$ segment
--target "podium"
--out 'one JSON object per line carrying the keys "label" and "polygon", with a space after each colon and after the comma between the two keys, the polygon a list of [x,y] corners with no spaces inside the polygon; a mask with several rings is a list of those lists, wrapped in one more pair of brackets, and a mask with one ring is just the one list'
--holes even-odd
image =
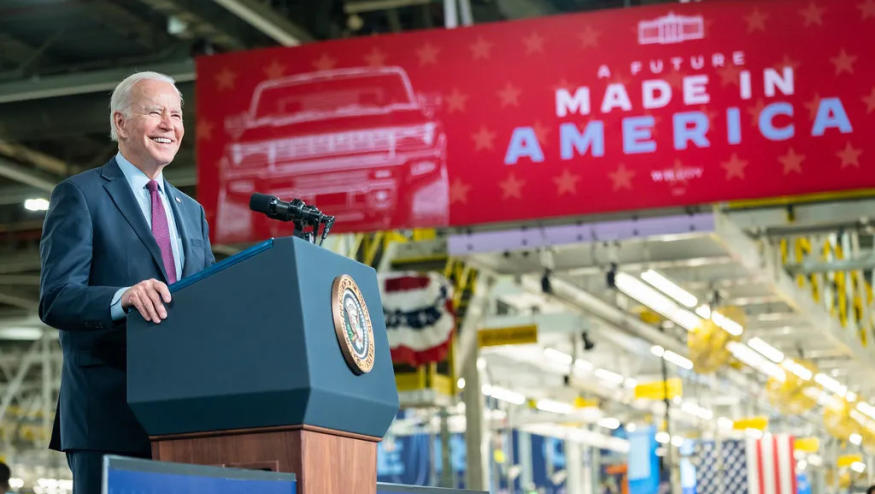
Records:
{"label": "podium", "polygon": [[129,405],[151,439],[153,460],[256,469],[296,473],[299,494],[376,493],[376,443],[384,436],[399,407],[377,279],[374,269],[297,238],[268,240],[171,286],[173,300],[168,307],[168,317],[160,324],[147,323],[135,312],[127,317],[127,397]]}

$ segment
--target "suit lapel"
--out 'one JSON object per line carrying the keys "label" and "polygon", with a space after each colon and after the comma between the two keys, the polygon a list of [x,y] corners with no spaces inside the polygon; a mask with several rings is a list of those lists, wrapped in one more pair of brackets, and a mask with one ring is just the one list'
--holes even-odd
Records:
{"label": "suit lapel", "polygon": [[192,264],[188,261],[191,259],[190,240],[186,217],[182,211],[182,205],[180,197],[180,192],[174,187],[168,183],[165,178],[165,189],[176,223],[178,233],[182,241],[182,245],[184,257],[184,263],[182,267],[182,274],[180,278],[183,278],[189,275],[186,268]]}
{"label": "suit lapel", "polygon": [[101,174],[107,181],[104,186],[118,210],[148,250],[156,266],[159,270],[166,283],[167,275],[164,268],[160,250],[135,198],[128,183],[113,157],[103,168]]}

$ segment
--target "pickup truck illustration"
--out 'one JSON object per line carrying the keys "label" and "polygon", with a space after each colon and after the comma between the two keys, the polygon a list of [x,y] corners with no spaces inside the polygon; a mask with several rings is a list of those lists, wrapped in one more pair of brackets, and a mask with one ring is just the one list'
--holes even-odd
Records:
{"label": "pickup truck illustration", "polygon": [[284,200],[298,198],[337,218],[336,228],[345,231],[364,231],[416,226],[439,226],[448,224],[448,183],[446,167],[446,137],[441,124],[433,115],[437,100],[415,94],[405,71],[400,67],[364,67],[317,71],[260,83],[253,92],[249,111],[226,118],[225,125],[231,139],[219,164],[219,199],[215,226],[218,240],[224,242],[250,240],[254,233],[288,234],[290,226],[252,215],[248,208],[249,197],[253,191],[275,195]]}

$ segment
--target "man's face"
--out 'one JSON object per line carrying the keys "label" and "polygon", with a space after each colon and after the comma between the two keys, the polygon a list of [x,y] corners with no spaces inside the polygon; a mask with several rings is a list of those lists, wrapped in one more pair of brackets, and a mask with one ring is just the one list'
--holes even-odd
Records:
{"label": "man's face", "polygon": [[171,163],[179,149],[184,132],[180,97],[172,85],[166,82],[154,80],[144,80],[139,82],[132,88],[131,105],[124,114],[116,113],[114,117],[119,137],[119,147],[125,157],[138,167],[159,168]]}

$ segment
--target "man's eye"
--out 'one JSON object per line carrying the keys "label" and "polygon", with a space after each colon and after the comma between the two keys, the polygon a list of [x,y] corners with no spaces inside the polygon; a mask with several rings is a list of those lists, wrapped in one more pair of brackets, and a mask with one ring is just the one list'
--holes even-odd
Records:
{"label": "man's eye", "polygon": [[161,112],[156,110],[153,110],[148,113],[151,115],[160,116],[161,114]]}
{"label": "man's eye", "polygon": [[180,120],[182,119],[182,115],[178,114],[174,114],[171,116],[175,119]]}

